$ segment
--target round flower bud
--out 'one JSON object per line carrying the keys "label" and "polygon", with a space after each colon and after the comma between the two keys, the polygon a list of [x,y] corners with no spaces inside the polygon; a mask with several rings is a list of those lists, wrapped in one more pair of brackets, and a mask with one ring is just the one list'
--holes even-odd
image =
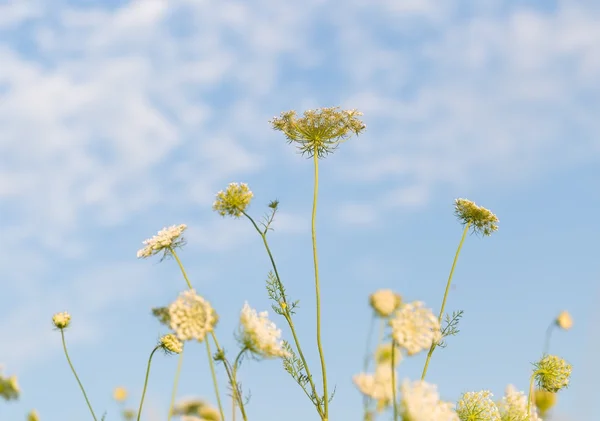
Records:
{"label": "round flower bud", "polygon": [[183,348],[183,344],[174,334],[168,334],[161,337],[160,341],[160,345],[164,350],[178,354],[182,352]]}
{"label": "round flower bud", "polygon": [[385,318],[389,317],[396,309],[398,309],[402,302],[401,296],[388,289],[381,289],[370,295],[369,300],[370,305],[379,317]]}
{"label": "round flower bud", "polygon": [[52,319],[54,325],[59,329],[63,329],[69,326],[71,319],[71,315],[67,312],[61,312],[55,314]]}
{"label": "round flower bud", "polygon": [[537,389],[534,394],[535,405],[539,410],[541,416],[544,417],[548,410],[552,408],[556,403],[557,397],[555,393],[551,392],[545,390]]}
{"label": "round flower bud", "polygon": [[123,387],[116,387],[113,392],[113,398],[118,402],[122,402],[126,400],[128,394],[126,389]]}
{"label": "round flower bud", "polygon": [[564,330],[570,330],[573,325],[573,321],[571,315],[566,311],[562,311],[557,317],[555,321],[555,322],[557,326]]}
{"label": "round flower bud", "polygon": [[570,377],[572,370],[572,366],[563,359],[554,355],[546,355],[538,362],[534,364],[535,368],[534,374],[538,384],[539,388],[551,392],[556,392],[568,386]]}

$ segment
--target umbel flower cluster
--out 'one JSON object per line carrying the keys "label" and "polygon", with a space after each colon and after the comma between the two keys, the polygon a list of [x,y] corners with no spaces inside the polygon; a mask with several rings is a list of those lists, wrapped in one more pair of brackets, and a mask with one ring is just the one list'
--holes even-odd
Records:
{"label": "umbel flower cluster", "polygon": [[[266,311],[260,311],[245,303],[237,303],[241,308],[234,337],[237,348],[225,350],[219,339],[222,332],[217,313],[212,303],[226,302],[211,287],[195,288],[184,266],[185,257],[178,254],[186,244],[183,235],[187,228],[187,224],[171,225],[145,241],[136,256],[143,260],[158,255],[172,258],[182,278],[177,284],[180,290],[161,306],[152,308],[152,313],[164,331],[149,347],[144,382],[140,382],[141,399],[136,408],[128,407],[129,392],[122,385],[114,389],[113,397],[125,421],[143,419],[144,402],[150,379],[151,368],[156,352],[178,359],[167,418],[179,417],[182,421],[205,421],[248,420],[252,418],[252,407],[240,380],[244,357],[252,357],[253,363],[273,364],[279,361],[285,371],[297,383],[299,397],[305,396],[314,407],[314,418],[323,421],[339,419],[328,406],[334,397],[330,390],[327,368],[328,355],[322,340],[322,322],[321,285],[332,281],[320,278],[316,229],[320,158],[332,153],[343,143],[366,129],[358,110],[344,110],[334,107],[305,111],[303,117],[298,117],[295,110],[284,112],[270,122],[273,129],[280,132],[303,154],[312,158],[314,180],[311,226],[314,284],[308,285],[315,294],[314,311],[316,341],[308,341],[296,326],[302,316],[298,301],[289,296],[276,262],[276,251],[271,249],[269,238],[279,207],[279,200],[268,201],[265,218],[258,224],[249,212],[254,195],[247,183],[233,182],[217,193],[212,208],[219,216],[241,219],[255,230],[258,237],[256,244],[265,249],[267,270],[266,290],[277,325]],[[462,198],[454,201],[454,213],[464,228],[447,281],[440,285],[441,306],[435,309],[418,300],[407,300],[399,293],[388,287],[374,291],[367,300],[372,314],[370,332],[379,331],[376,344],[369,332],[362,371],[353,376],[357,401],[362,400],[362,418],[366,421],[379,418],[397,421],[540,421],[556,404],[556,393],[569,385],[572,366],[560,357],[549,353],[551,333],[557,329],[570,330],[574,322],[566,310],[554,318],[547,331],[542,355],[519,380],[530,385],[524,392],[508,384],[503,397],[496,399],[490,390],[466,391],[455,401],[445,397],[444,391],[426,380],[436,349],[448,346],[448,340],[459,333],[458,325],[463,315],[462,311],[445,312],[454,273],[466,235],[470,231],[488,237],[498,230],[499,218],[488,209]],[[196,381],[212,385],[214,395],[210,397],[177,399],[178,384],[184,363],[183,354],[200,355],[207,359],[210,372],[205,376],[195,375]],[[78,327],[67,311],[52,316],[52,323],[60,335],[66,359],[94,421],[99,419],[67,351],[66,333]],[[17,398],[20,392],[15,377],[0,377],[0,395],[7,400]],[[398,378],[406,364],[414,364],[418,355],[424,356],[421,378]],[[274,414],[272,420],[287,419],[287,414]],[[37,413],[31,412],[30,421],[40,421]],[[229,393],[221,395],[224,379]],[[244,379],[244,385],[251,384],[253,379]],[[216,365],[223,367],[218,376]]]}

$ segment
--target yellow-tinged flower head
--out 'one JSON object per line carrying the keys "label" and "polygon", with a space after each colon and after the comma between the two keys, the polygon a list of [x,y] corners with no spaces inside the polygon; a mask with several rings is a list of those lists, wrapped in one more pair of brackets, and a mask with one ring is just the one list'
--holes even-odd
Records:
{"label": "yellow-tinged flower head", "polygon": [[505,391],[505,395],[500,403],[498,403],[498,407],[502,421],[542,421],[537,415],[536,407],[531,407],[531,413],[528,417],[527,409],[528,411],[528,406],[527,395],[519,391],[512,385],[508,385]]}
{"label": "yellow-tinged flower head", "polygon": [[216,200],[213,204],[213,210],[217,211],[221,216],[230,215],[228,216],[240,217],[249,205],[253,195],[246,183],[230,183],[225,191],[219,191],[216,196]]}
{"label": "yellow-tinged flower head", "polygon": [[168,334],[160,337],[160,345],[165,351],[174,353],[178,354],[182,352],[183,348],[183,343],[173,334]]}
{"label": "yellow-tinged flower head", "polygon": [[282,112],[280,117],[274,117],[270,122],[275,130],[282,131],[290,143],[295,142],[301,153],[311,157],[315,155],[320,158],[333,151],[336,147],[354,134],[358,135],[366,128],[365,124],[356,117],[364,115],[356,110],[348,110],[338,111],[339,107],[331,107],[305,111],[303,118],[297,118],[295,111]]}
{"label": "yellow-tinged flower head", "polygon": [[205,406],[206,402],[204,400],[197,398],[183,398],[178,401],[174,408],[173,415],[198,415],[201,408]]}
{"label": "yellow-tinged flower head", "polygon": [[541,389],[536,389],[534,395],[534,399],[536,407],[540,410],[540,416],[544,417],[547,412],[553,407],[554,407],[556,403],[557,397],[556,393],[551,392]]}
{"label": "yellow-tinged flower head", "polygon": [[123,387],[116,387],[113,392],[113,397],[115,401],[120,402],[124,402],[127,398],[128,394],[127,390]]}
{"label": "yellow-tinged flower head", "polygon": [[369,300],[370,305],[378,316],[385,318],[389,317],[393,312],[399,308],[402,302],[402,299],[400,295],[395,293],[389,289],[381,289],[370,295]]}
{"label": "yellow-tinged flower head", "polygon": [[498,230],[498,218],[488,209],[478,206],[474,202],[460,198],[455,200],[455,215],[461,220],[464,225],[469,224],[474,232],[479,232],[487,236]]}
{"label": "yellow-tinged flower head", "polygon": [[538,362],[534,364],[535,368],[534,373],[539,388],[551,392],[556,392],[568,386],[572,370],[572,366],[563,359],[554,355],[546,355]]}
{"label": "yellow-tinged flower head", "polygon": [[40,418],[38,412],[34,409],[35,410],[31,410],[27,416],[27,421],[40,421]]}
{"label": "yellow-tinged flower head", "polygon": [[168,308],[169,316],[169,324],[171,328],[176,334],[178,338],[182,341],[196,340],[202,342],[207,334],[213,331],[218,319],[216,312],[207,300],[200,296],[193,289],[182,292],[179,296]]}
{"label": "yellow-tinged flower head", "polygon": [[220,415],[219,411],[215,408],[209,405],[206,405],[199,409],[199,416],[203,419],[207,421],[222,421]]}
{"label": "yellow-tinged flower head", "polygon": [[478,392],[470,392],[464,393],[458,402],[456,411],[461,421],[501,421],[500,413],[496,405],[491,398],[493,396],[491,392],[485,390]]}
{"label": "yellow-tinged flower head", "polygon": [[68,327],[70,323],[71,319],[70,313],[66,312],[60,312],[53,315],[52,321],[56,328],[60,329],[64,329]]}
{"label": "yellow-tinged flower head", "polygon": [[436,386],[420,380],[412,382],[405,380],[401,386],[401,401],[400,409],[402,421],[459,421],[458,416],[454,410],[452,403],[441,401]]}
{"label": "yellow-tinged flower head", "polygon": [[562,311],[557,317],[555,321],[556,325],[562,329],[564,330],[568,330],[572,328],[573,324],[573,320],[569,312],[565,311]]}
{"label": "yellow-tinged flower head", "polygon": [[[392,343],[386,343],[378,346],[375,352],[375,361],[377,365],[390,365],[392,361]],[[402,358],[401,351],[397,345],[395,350],[394,348],[394,366],[398,365]]]}
{"label": "yellow-tinged flower head", "polygon": [[126,409],[122,411],[122,415],[125,420],[128,421],[133,421],[136,417],[136,411],[132,409]]}
{"label": "yellow-tinged flower head", "polygon": [[13,375],[5,379],[1,374],[0,376],[0,396],[4,397],[5,400],[14,400],[19,399],[20,389],[17,382],[17,377]]}
{"label": "yellow-tinged flower head", "polygon": [[398,346],[406,350],[408,355],[413,355],[422,351],[427,350],[435,343],[439,342],[441,338],[440,324],[437,317],[433,314],[431,310],[423,307],[424,303],[416,301],[411,303],[402,305],[395,313],[389,322],[392,328],[392,334],[394,339]]}
{"label": "yellow-tinged flower head", "polygon": [[174,225],[170,227],[166,227],[161,230],[153,237],[142,242],[146,246],[137,252],[137,258],[147,258],[163,251],[163,258],[167,256],[174,249],[182,246],[186,243],[181,234],[187,229],[187,225],[183,224],[178,225]]}
{"label": "yellow-tinged flower head", "polygon": [[280,340],[281,332],[272,321],[268,320],[268,313],[265,311],[259,313],[250,307],[246,301],[240,315],[240,334],[239,339],[243,346],[249,350],[254,354],[265,358],[288,357],[290,354],[284,347],[283,341]]}

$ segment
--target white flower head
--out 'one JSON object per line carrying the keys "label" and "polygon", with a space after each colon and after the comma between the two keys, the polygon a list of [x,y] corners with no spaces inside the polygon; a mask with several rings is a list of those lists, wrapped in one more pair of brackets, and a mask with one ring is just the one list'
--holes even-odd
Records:
{"label": "white flower head", "polygon": [[290,355],[283,347],[283,343],[280,339],[281,335],[281,330],[277,328],[275,324],[268,319],[268,313],[265,311],[258,313],[253,309],[246,302],[240,314],[240,334],[239,339],[243,346],[250,350],[253,353],[259,356],[267,358],[282,357],[286,357]]}
{"label": "white flower head", "polygon": [[424,303],[416,301],[411,303],[403,305],[396,311],[390,322],[393,337],[398,346],[405,349],[408,355],[413,355],[422,351],[430,348],[432,344],[439,342],[441,338],[440,324],[437,318],[430,309],[423,308]]}
{"label": "white flower head", "polygon": [[[377,407],[381,411],[390,406],[393,401],[392,370],[390,364],[378,365],[374,374],[361,373],[353,376],[353,382],[362,394],[371,398],[378,402]],[[397,374],[394,373],[395,378],[397,383]]]}
{"label": "white flower head", "polygon": [[538,417],[537,412],[534,405],[531,406],[531,413],[529,417],[527,413],[528,404],[527,397],[524,393],[519,391],[512,385],[508,385],[506,388],[505,395],[502,400],[498,405],[501,421],[542,421],[542,419]]}
{"label": "white flower head", "polygon": [[186,242],[181,236],[187,227],[184,223],[179,225],[175,225],[161,230],[153,237],[142,242],[146,246],[137,252],[137,258],[146,258],[164,251],[164,257],[176,247],[180,247]]}
{"label": "white flower head", "polygon": [[378,316],[385,318],[389,317],[401,304],[401,296],[395,293],[389,289],[381,289],[370,295],[369,302],[371,306]]}
{"label": "white flower head", "polygon": [[448,402],[441,401],[436,386],[420,380],[412,382],[405,380],[401,386],[401,413],[403,421],[459,421],[458,415],[453,409],[453,404]]}
{"label": "white flower head", "polygon": [[169,324],[172,329],[180,340],[185,341],[195,340],[202,342],[207,334],[213,331],[218,319],[215,311],[207,300],[200,296],[193,289],[182,292],[177,299],[168,307],[169,317]]}
{"label": "white flower head", "polygon": [[501,421],[500,414],[498,408],[491,398],[494,395],[489,391],[484,390],[479,392],[470,392],[464,393],[458,403],[456,411],[459,416],[461,421]]}

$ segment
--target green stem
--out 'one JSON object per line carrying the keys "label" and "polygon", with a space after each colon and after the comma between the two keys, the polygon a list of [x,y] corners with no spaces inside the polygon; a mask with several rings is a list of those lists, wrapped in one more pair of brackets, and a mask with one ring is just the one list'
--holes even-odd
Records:
{"label": "green stem", "polygon": [[528,420],[531,416],[531,403],[533,398],[534,382],[535,377],[536,373],[534,372],[531,377],[530,381],[528,399],[527,414]]}
{"label": "green stem", "polygon": [[225,421],[224,413],[220,397],[215,369],[209,342],[209,338],[205,338],[207,353],[208,358],[210,366],[214,389],[215,389],[216,397],[222,421]]}
{"label": "green stem", "polygon": [[172,417],[176,396],[182,365],[183,359],[183,349],[182,351],[179,355],[178,363],[174,382],[172,392],[171,400],[169,409],[168,414],[168,421],[170,421]]}
{"label": "green stem", "polygon": [[[371,359],[370,346],[372,338],[375,323],[376,319],[376,314],[373,312],[368,332],[363,367],[363,372],[366,373],[368,369],[370,360]],[[365,416],[368,412],[369,404],[371,400],[368,395],[364,394],[363,397],[363,405]]]}
{"label": "green stem", "polygon": [[[223,360],[223,366],[224,364],[229,379],[232,387],[233,394],[237,402],[244,421],[247,421],[247,417],[244,406],[243,401],[239,393],[238,387],[234,371],[230,368],[229,363],[225,360]],[[218,341],[214,332],[210,332],[217,348],[217,350],[221,355],[223,352],[219,345]],[[236,363],[238,362],[239,354],[237,359],[236,357]]]}
{"label": "green stem", "polygon": [[313,254],[315,274],[316,309],[317,327],[317,343],[320,359],[322,372],[323,388],[324,393],[323,398],[324,407],[323,420],[328,421],[329,397],[327,383],[326,365],[321,340],[321,313],[320,290],[318,264],[317,246],[316,241],[316,216],[318,192],[318,156],[316,148],[313,152],[314,174],[314,184],[313,205],[311,223]]}
{"label": "green stem", "polygon": [[[290,312],[282,282],[278,272],[277,267],[266,238],[266,229],[264,232],[260,230],[258,226],[252,218],[244,212],[243,213],[251,222],[261,237],[264,245],[269,257],[277,280],[277,284],[284,304],[285,304],[284,312],[284,316],[290,328],[296,348],[304,366],[314,396],[317,397],[316,387],[306,359],[302,350],[300,344]],[[324,419],[322,410],[320,406],[316,406],[318,412],[322,419]]]}
{"label": "green stem", "polygon": [[393,399],[394,421],[397,421],[398,417],[398,408],[396,395],[396,391],[395,368],[395,353],[396,345],[394,340],[392,340],[391,362],[392,374],[392,379]]}
{"label": "green stem", "polygon": [[137,421],[139,421],[141,416],[143,404],[147,388],[151,364],[152,359],[154,354],[157,350],[161,348],[161,345],[159,345],[154,348],[149,357],[145,379],[144,385],[137,417]]}
{"label": "green stem", "polygon": [[557,323],[553,322],[548,326],[545,337],[545,341],[543,351],[543,355],[547,355],[548,351],[549,351],[550,341],[553,330]]}
{"label": "green stem", "polygon": [[82,384],[77,374],[71,361],[66,347],[66,343],[64,333],[64,329],[60,329],[63,347],[65,355],[67,359],[69,365],[76,379],[83,394],[89,409],[91,413],[94,420],[97,421],[97,419],[95,415],[86,393]]}
{"label": "green stem", "polygon": [[[457,250],[455,256],[450,273],[444,295],[438,320],[441,326],[445,307],[451,284],[453,275],[458,258],[462,247],[471,224],[470,222],[465,225],[462,237]],[[432,343],[432,344],[428,353],[424,368],[422,374],[421,380],[424,380],[427,372],[429,363],[432,355],[438,343]]]}
{"label": "green stem", "polygon": [[176,260],[179,266],[185,280],[189,288],[189,289],[193,289],[185,270],[178,256],[175,251],[171,246],[169,250]]}

